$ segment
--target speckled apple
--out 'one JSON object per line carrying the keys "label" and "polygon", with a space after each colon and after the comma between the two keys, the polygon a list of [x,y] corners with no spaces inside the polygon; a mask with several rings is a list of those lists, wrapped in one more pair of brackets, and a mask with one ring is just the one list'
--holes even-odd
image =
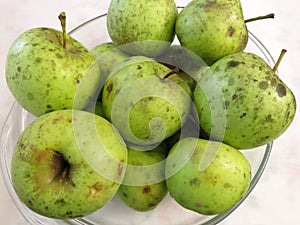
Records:
{"label": "speckled apple", "polygon": [[191,100],[188,85],[178,77],[173,76],[177,74],[171,74],[172,70],[150,58],[143,56],[132,56],[115,67],[104,86],[102,99],[103,103],[103,108],[106,116],[116,127],[126,141],[136,145],[151,145],[162,142],[166,138],[178,131],[185,122],[190,110]]}
{"label": "speckled apple", "polygon": [[248,32],[245,24],[240,0],[193,0],[180,12],[176,21],[176,34],[182,46],[186,47],[195,53],[209,65],[210,65],[219,59],[227,55],[244,50],[248,41]]}
{"label": "speckled apple", "polygon": [[128,164],[124,179],[117,193],[120,199],[128,206],[135,210],[140,211],[148,211],[154,209],[161,201],[165,197],[167,193],[167,185],[166,187],[164,172],[165,174],[165,158],[166,156],[157,151],[145,151],[137,149],[128,148]]}
{"label": "speckled apple", "polygon": [[202,139],[192,138],[184,138],[174,145],[169,154],[166,161],[166,181],[169,192],[176,202],[187,209],[206,215],[214,215],[224,212],[234,206],[245,194],[250,184],[251,176],[251,167],[246,157],[238,150],[230,146],[220,142],[214,142]]}
{"label": "speckled apple", "polygon": [[55,110],[72,108],[77,109],[83,109],[98,91],[98,84],[100,77],[99,69],[95,61],[95,59],[83,45],[71,37],[66,34],[66,48],[62,45],[63,36],[63,32],[50,28],[32,28],[19,36],[10,47],[7,57],[6,66],[6,79],[9,89],[20,105],[34,115],[38,116]]}
{"label": "speckled apple", "polygon": [[286,84],[282,81],[268,64],[259,56],[255,54],[246,52],[240,52],[222,58],[212,65],[209,71],[203,75],[194,91],[194,102],[197,109],[200,124],[206,134],[211,137],[224,142],[239,149],[248,149],[264,145],[278,138],[289,126],[293,120],[296,110],[296,102],[294,94]]}
{"label": "speckled apple", "polygon": [[174,0],[160,0],[156,1],[150,0],[146,1],[142,0],[111,0],[110,3],[107,16],[107,28],[109,35],[114,43],[116,43],[121,49],[130,54],[137,55],[143,55],[153,57],[161,54],[171,43],[174,39],[175,35],[175,23],[178,13],[177,7]]}
{"label": "speckled apple", "polygon": [[52,218],[67,219],[85,216],[96,211],[105,205],[116,193],[124,177],[126,168],[127,158],[127,149],[121,137],[109,122],[103,118],[88,112],[68,109],[66,110],[59,110],[42,115],[32,122],[22,133],[18,139],[12,159],[11,170],[11,174],[13,186],[20,200],[28,207],[35,212],[44,216]]}

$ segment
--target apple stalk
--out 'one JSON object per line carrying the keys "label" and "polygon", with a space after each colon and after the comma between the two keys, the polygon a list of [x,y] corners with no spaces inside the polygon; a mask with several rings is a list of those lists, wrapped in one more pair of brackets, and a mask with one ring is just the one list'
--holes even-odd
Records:
{"label": "apple stalk", "polygon": [[61,12],[58,17],[61,23],[62,31],[63,36],[62,41],[63,48],[66,48],[66,38],[67,40],[66,35],[66,14],[65,12]]}
{"label": "apple stalk", "polygon": [[276,72],[278,68],[280,63],[282,60],[282,59],[287,51],[286,49],[282,49],[281,54],[280,54],[278,59],[275,64],[272,70],[275,72]]}
{"label": "apple stalk", "polygon": [[267,19],[272,18],[272,19],[275,18],[275,14],[273,13],[268,14],[263,16],[260,16],[248,19],[245,20],[245,23],[247,23],[259,20]]}
{"label": "apple stalk", "polygon": [[68,179],[68,175],[70,170],[70,165],[66,159],[64,158],[63,154],[60,153],[55,151],[54,157],[58,160],[59,160],[59,164],[61,165],[57,175],[57,180],[58,178],[59,182],[61,182],[66,181],[64,180]]}

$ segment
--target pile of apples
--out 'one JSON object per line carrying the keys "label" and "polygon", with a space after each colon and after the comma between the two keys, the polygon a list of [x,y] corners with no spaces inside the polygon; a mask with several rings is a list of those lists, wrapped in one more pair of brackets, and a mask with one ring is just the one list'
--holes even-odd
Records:
{"label": "pile of apples", "polygon": [[[22,132],[17,142],[12,159],[11,172],[13,186],[20,200],[36,213],[53,218],[66,219],[86,216],[101,208],[116,195],[128,206],[137,211],[153,210],[168,193],[174,200],[185,208],[206,215],[220,214],[234,206],[247,192],[251,178],[251,165],[241,151],[264,145],[278,138],[290,125],[294,117],[296,109],[295,97],[290,89],[275,73],[283,53],[273,69],[256,54],[244,51],[248,41],[247,20],[244,20],[240,0],[193,0],[180,11],[173,0],[111,0],[107,15],[107,29],[112,42],[101,43],[90,50],[67,34],[65,29],[66,13],[59,14],[62,31],[50,28],[34,28],[21,34],[11,46],[7,57],[6,70],[7,85],[19,104],[37,118]],[[180,44],[174,43],[177,37]]]}

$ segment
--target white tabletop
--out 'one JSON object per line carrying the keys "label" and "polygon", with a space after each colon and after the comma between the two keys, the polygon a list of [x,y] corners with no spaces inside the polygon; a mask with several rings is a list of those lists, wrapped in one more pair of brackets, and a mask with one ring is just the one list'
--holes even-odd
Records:
{"label": "white tabletop", "polygon": [[[299,112],[293,123],[285,133],[275,141],[269,163],[261,179],[254,190],[245,202],[231,215],[223,221],[221,225],[267,225],[271,224],[276,225],[286,224],[291,225],[297,224],[297,219],[300,208],[300,151],[297,142],[300,138],[299,119]],[[0,127],[3,124],[14,99],[10,93],[5,80],[5,60],[9,47],[18,35],[31,28],[41,26],[58,27],[57,15],[63,10],[68,13],[68,18],[67,28],[72,28],[81,22],[94,17],[107,10],[107,5],[101,0],[55,1],[46,0],[42,1],[32,0],[21,1],[17,0],[0,1],[1,18],[0,23],[0,66],[1,70],[0,83],[1,96],[0,101]],[[299,28],[300,14],[297,0],[282,1],[241,0],[245,18],[249,18],[270,13],[275,13],[275,19],[250,23],[247,27],[259,37],[276,59],[282,48],[286,48],[288,51],[280,66],[281,77],[295,93],[297,100],[300,95],[300,79],[299,74],[300,52],[300,32]],[[0,224],[10,225],[25,224],[10,198],[1,179],[0,180]],[[178,4],[188,1],[176,0]]]}

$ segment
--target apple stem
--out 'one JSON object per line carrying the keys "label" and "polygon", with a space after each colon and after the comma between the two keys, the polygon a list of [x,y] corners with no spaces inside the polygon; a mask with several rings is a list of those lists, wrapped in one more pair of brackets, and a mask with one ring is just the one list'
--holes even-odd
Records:
{"label": "apple stem", "polygon": [[62,30],[63,36],[62,42],[63,48],[66,48],[66,38],[67,40],[66,35],[66,14],[65,12],[61,12],[58,17],[61,23]]}
{"label": "apple stem", "polygon": [[162,79],[166,79],[167,78],[173,74],[176,74],[180,72],[181,71],[180,68],[176,67],[175,67],[171,70],[173,71],[171,71],[164,76],[163,77]]}
{"label": "apple stem", "polygon": [[282,49],[281,53],[278,59],[273,68],[273,71],[276,72],[278,68],[280,63],[282,60],[282,59],[287,51],[286,49]]}
{"label": "apple stem", "polygon": [[63,182],[65,179],[69,170],[70,165],[69,167],[69,165],[65,165],[65,166],[61,172],[59,179],[60,182]]}
{"label": "apple stem", "polygon": [[275,18],[275,14],[273,13],[268,14],[263,16],[260,16],[252,18],[245,20],[245,24],[246,23],[259,20],[271,18]]}

